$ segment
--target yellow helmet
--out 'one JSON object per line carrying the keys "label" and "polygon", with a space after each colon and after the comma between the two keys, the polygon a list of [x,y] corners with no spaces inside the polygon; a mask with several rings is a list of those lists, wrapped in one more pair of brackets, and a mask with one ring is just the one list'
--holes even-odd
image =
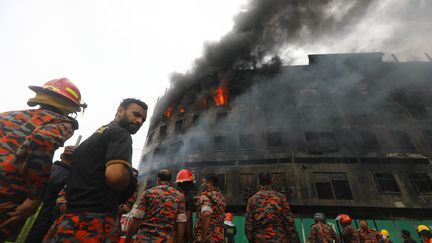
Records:
{"label": "yellow helmet", "polygon": [[430,228],[428,226],[424,225],[418,225],[417,230],[417,232],[420,232],[424,230],[429,231],[430,231]]}
{"label": "yellow helmet", "polygon": [[384,235],[388,237],[389,236],[389,232],[385,229],[382,229],[380,232],[381,235]]}

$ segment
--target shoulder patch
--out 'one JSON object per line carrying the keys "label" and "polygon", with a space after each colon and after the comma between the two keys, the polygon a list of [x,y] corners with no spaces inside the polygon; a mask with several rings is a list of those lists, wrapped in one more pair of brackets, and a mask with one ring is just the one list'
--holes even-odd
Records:
{"label": "shoulder patch", "polygon": [[99,128],[98,128],[95,133],[101,134],[106,130],[109,128],[107,126],[103,126]]}

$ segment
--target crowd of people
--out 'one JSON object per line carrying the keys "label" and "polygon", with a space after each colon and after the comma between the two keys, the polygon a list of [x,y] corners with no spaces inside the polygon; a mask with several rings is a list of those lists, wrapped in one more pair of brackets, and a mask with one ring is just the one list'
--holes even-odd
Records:
{"label": "crowd of people", "polygon": [[[65,77],[49,81],[41,86],[29,86],[37,94],[27,102],[31,106],[40,106],[35,109],[5,112],[0,115],[0,242],[118,242],[122,240],[126,242],[235,242],[237,228],[233,221],[233,214],[226,211],[226,204],[224,196],[217,186],[217,176],[212,173],[202,175],[198,189],[195,175],[188,169],[179,170],[172,185],[172,171],[163,168],[155,175],[156,185],[149,186],[142,194],[137,194],[137,171],[131,166],[132,150],[132,135],[138,131],[147,118],[147,105],[139,99],[131,98],[124,99],[116,110],[113,121],[100,127],[88,138],[78,146],[66,146],[59,161],[52,163],[54,152],[70,138],[78,127],[78,122],[69,115],[83,110],[87,105],[82,102],[79,89]],[[272,178],[270,172],[262,172],[258,174],[259,191],[247,199],[244,232],[249,242],[300,242],[290,207],[284,194],[272,189]],[[327,221],[324,213],[316,213],[307,241],[311,243],[391,243],[389,232],[382,228],[380,232],[369,227],[365,219],[359,221],[360,227],[357,231],[351,224],[352,220],[348,214],[341,214],[336,218],[343,228],[339,235]],[[418,233],[424,243],[432,243],[432,233],[427,225],[418,225]],[[120,216],[126,213],[131,214],[131,223],[122,231],[120,225]],[[403,230],[404,243],[413,243],[409,231]]]}

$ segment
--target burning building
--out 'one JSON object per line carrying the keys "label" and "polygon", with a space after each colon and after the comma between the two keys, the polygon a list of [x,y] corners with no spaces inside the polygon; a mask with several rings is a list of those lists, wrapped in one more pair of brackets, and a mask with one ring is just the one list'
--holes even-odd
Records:
{"label": "burning building", "polygon": [[142,176],[154,175],[159,168],[169,168],[175,172],[183,168],[191,169],[199,179],[204,173],[213,172],[219,176],[219,187],[224,193],[229,208],[237,212],[243,211],[248,197],[257,190],[257,174],[262,171],[271,171],[275,188],[288,196],[293,212],[298,215],[311,215],[318,210],[331,214],[347,212],[359,217],[374,218],[406,217],[420,219],[432,216],[432,169],[430,159],[432,155],[432,62],[382,62],[383,53],[354,53],[347,54],[309,55],[309,65],[281,66],[277,61],[257,69],[244,69],[222,74],[207,75],[174,97],[161,97],[152,118],[139,170]]}

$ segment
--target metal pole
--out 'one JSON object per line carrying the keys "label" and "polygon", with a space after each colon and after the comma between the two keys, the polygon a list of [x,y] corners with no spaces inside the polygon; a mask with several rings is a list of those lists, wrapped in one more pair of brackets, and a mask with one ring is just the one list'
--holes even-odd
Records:
{"label": "metal pole", "polygon": [[397,55],[391,54],[393,58],[396,62],[399,62],[399,59],[395,56]]}
{"label": "metal pole", "polygon": [[78,146],[79,145],[82,138],[82,135],[79,135],[76,141],[75,146]]}
{"label": "metal pole", "polygon": [[430,61],[432,62],[432,58],[428,55],[429,54],[425,52],[424,55],[425,53],[425,55],[429,60]]}

